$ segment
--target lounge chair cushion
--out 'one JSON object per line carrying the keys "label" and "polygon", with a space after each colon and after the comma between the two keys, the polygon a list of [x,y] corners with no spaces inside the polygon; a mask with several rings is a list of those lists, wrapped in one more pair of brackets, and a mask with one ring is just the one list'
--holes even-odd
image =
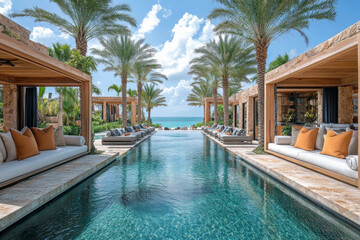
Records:
{"label": "lounge chair cushion", "polygon": [[345,160],[326,155],[320,154],[320,150],[308,151],[296,148],[290,145],[277,145],[274,143],[268,143],[268,149],[270,150],[292,158],[306,162],[311,164],[328,170],[354,179],[358,179],[358,173],[348,167]]}

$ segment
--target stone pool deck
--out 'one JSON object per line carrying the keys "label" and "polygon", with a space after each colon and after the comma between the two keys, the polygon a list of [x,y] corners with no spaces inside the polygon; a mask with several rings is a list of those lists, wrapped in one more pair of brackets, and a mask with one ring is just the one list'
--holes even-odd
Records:
{"label": "stone pool deck", "polygon": [[355,187],[326,176],[280,158],[272,155],[258,155],[251,152],[257,145],[225,145],[213,137],[208,135],[203,132],[208,137],[232,153],[237,155],[249,163],[270,175],[281,182],[294,189],[311,200],[321,205],[342,217],[360,226],[360,190]]}
{"label": "stone pool deck", "polygon": [[137,145],[141,142],[149,138],[152,134],[150,134],[137,142],[133,145],[121,146],[101,146],[101,140],[96,140],[95,145],[97,149],[103,151],[103,153],[98,155],[86,155],[79,158],[46,171],[3,189],[0,189],[0,232],[12,224],[34,211],[91,175],[100,170],[115,160],[120,155],[126,154],[129,150]]}

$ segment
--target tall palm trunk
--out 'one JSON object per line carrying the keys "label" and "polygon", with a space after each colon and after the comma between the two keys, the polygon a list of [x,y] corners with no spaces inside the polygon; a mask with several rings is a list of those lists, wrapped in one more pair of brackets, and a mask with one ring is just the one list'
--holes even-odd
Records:
{"label": "tall palm trunk", "polygon": [[137,92],[138,90],[138,124],[141,124],[142,120],[142,84],[138,84],[138,85],[137,88],[138,86]]}
{"label": "tall palm trunk", "polygon": [[229,112],[228,95],[228,78],[227,76],[223,76],[222,86],[223,88],[223,100],[224,118],[224,124],[225,126],[229,126]]}
{"label": "tall palm trunk", "polygon": [[126,127],[127,125],[127,93],[126,94],[127,88],[127,77],[124,73],[121,77],[122,85],[122,123],[123,127]]}
{"label": "tall palm trunk", "polygon": [[149,108],[147,109],[148,113],[148,120],[147,120],[150,125],[151,123],[151,109]]}
{"label": "tall palm trunk", "polygon": [[203,102],[203,117],[204,115],[203,119],[204,124],[205,122],[205,104]]}
{"label": "tall palm trunk", "polygon": [[258,102],[259,100],[258,109],[258,146],[260,147],[264,147],[264,86],[265,76],[266,66],[267,52],[268,46],[265,44],[259,44],[256,48],[257,69],[258,80]]}
{"label": "tall palm trunk", "polygon": [[58,124],[59,126],[63,126],[63,98],[62,93],[59,93],[59,99],[58,97],[59,103],[58,108],[59,106],[58,116],[59,114],[58,119]]}
{"label": "tall palm trunk", "polygon": [[213,88],[213,94],[214,110],[214,121],[217,125],[218,121],[218,117],[217,104],[218,106],[217,101],[217,88]]}
{"label": "tall palm trunk", "polygon": [[86,56],[87,52],[87,41],[85,37],[83,36],[79,36],[75,39],[76,45],[76,49],[79,50],[80,54],[84,56]]}

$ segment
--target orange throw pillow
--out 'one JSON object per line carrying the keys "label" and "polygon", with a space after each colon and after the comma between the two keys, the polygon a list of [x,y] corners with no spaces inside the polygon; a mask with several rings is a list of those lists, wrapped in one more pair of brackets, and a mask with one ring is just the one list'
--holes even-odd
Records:
{"label": "orange throw pillow", "polygon": [[330,129],[326,135],[324,145],[321,154],[327,155],[339,158],[345,159],[348,154],[348,149],[350,142],[351,141],[353,132],[349,131],[339,134],[336,133]]}
{"label": "orange throw pillow", "polygon": [[229,132],[226,132],[226,135],[233,135]]}
{"label": "orange throw pillow", "polygon": [[307,128],[303,127],[300,131],[295,145],[293,146],[307,151],[312,151],[315,149],[315,145],[318,132],[319,129],[317,128],[311,129],[313,130],[308,130]]}
{"label": "orange throw pillow", "polygon": [[141,130],[138,129],[136,130],[135,131],[135,132],[139,132]]}
{"label": "orange throw pillow", "polygon": [[215,131],[220,132],[222,131],[219,129]]}
{"label": "orange throw pillow", "polygon": [[130,133],[126,133],[123,135],[128,136],[130,135]]}
{"label": "orange throw pillow", "polygon": [[49,126],[49,127],[42,129],[37,128],[33,127],[31,129],[35,138],[36,142],[38,146],[39,151],[48,150],[54,150],[56,149],[54,137],[54,133],[53,126]]}
{"label": "orange throw pillow", "polygon": [[13,129],[10,129],[11,134],[15,143],[16,148],[17,158],[18,160],[22,160],[31,156],[33,156],[39,154],[39,152],[37,144],[34,136],[32,132],[28,127],[23,134]]}

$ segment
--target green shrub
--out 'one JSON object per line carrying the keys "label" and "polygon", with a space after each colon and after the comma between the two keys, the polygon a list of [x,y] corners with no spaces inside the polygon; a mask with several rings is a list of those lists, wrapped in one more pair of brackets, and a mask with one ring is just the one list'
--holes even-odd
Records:
{"label": "green shrub", "polygon": [[70,125],[68,126],[63,126],[63,129],[64,135],[80,135],[80,127],[75,125]]}
{"label": "green shrub", "polygon": [[109,131],[110,129],[121,128],[122,128],[122,124],[119,122],[113,122],[101,124],[96,123],[98,122],[93,122],[92,129],[94,133],[104,132],[105,131]]}
{"label": "green shrub", "polygon": [[283,136],[291,136],[292,130],[292,126],[290,125],[286,125],[286,126],[282,128],[281,132]]}
{"label": "green shrub", "polygon": [[155,124],[150,125],[154,127],[157,128],[158,128],[162,125],[158,123]]}

